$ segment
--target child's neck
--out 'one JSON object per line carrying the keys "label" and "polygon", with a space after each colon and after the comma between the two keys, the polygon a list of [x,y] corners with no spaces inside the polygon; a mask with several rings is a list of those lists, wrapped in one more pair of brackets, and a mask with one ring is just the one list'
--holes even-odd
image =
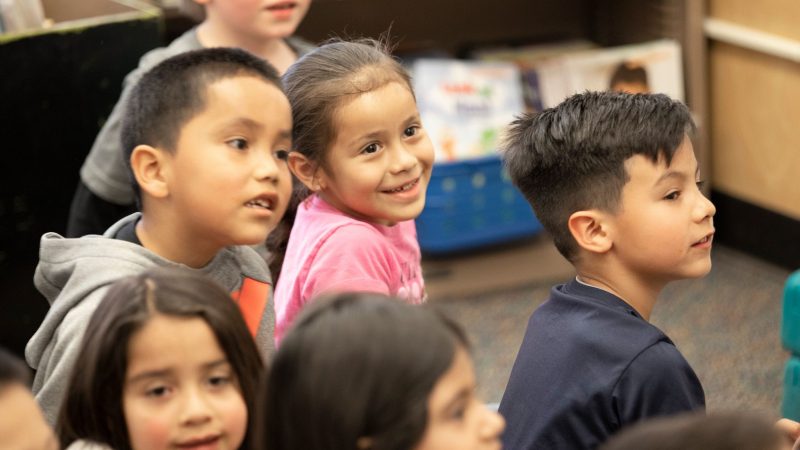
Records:
{"label": "child's neck", "polygon": [[168,217],[152,215],[147,216],[143,214],[136,226],[136,235],[146,249],[167,260],[194,268],[203,268],[214,258],[221,248],[207,240],[199,239],[178,229],[179,227],[172,226],[173,222]]}
{"label": "child's neck", "polygon": [[282,74],[295,62],[297,56],[288,44],[281,38],[264,39],[252,38],[233,33],[227,28],[222,26],[212,19],[207,19],[197,27],[197,33],[198,39],[203,47],[237,47],[245,50],[268,61]]}
{"label": "child's neck", "polygon": [[613,274],[588,268],[583,268],[578,270],[577,278],[579,282],[598,288],[613,294],[623,300],[636,310],[645,320],[649,321],[654,306],[660,293],[666,285],[666,281],[648,281],[632,274]]}

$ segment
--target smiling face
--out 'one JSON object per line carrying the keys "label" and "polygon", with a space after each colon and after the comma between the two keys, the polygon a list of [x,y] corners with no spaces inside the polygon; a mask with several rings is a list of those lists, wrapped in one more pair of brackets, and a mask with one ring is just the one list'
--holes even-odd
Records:
{"label": "smiling face", "polygon": [[128,360],[123,390],[123,409],[131,446],[135,450],[190,449],[237,449],[245,437],[248,412],[239,387],[237,377],[209,326],[201,318],[180,318],[156,315],[140,330],[131,337],[128,346]]}
{"label": "smiling face", "polygon": [[660,282],[699,277],[708,273],[711,267],[710,253],[714,231],[713,222],[715,207],[700,191],[697,180],[698,166],[690,139],[686,136],[675,153],[669,166],[662,160],[655,164],[645,156],[636,155],[628,159],[625,164],[626,171],[630,178],[623,188],[620,209],[611,219],[612,229],[615,237],[612,249],[628,272],[637,274],[644,279]]}
{"label": "smiling face", "polygon": [[428,400],[428,419],[425,433],[414,450],[445,450],[450,449],[473,450],[492,450],[501,448],[500,436],[505,426],[505,420],[496,412],[488,409],[475,395],[476,383],[472,362],[467,352],[460,345],[455,352],[453,361],[450,367],[437,382]]}
{"label": "smiling face", "polygon": [[391,82],[379,88],[359,95],[337,109],[334,118],[335,139],[328,148],[324,164],[316,171],[313,190],[318,190],[324,199],[342,212],[362,220],[387,225],[416,218],[424,208],[426,190],[430,177],[434,156],[433,146],[421,123],[415,100],[410,90],[400,82]]}
{"label": "smiling face", "polygon": [[291,147],[291,115],[288,100],[278,88],[261,79],[248,76],[237,76],[217,81],[207,87],[205,108],[182,128],[175,153],[165,153],[168,196],[174,216],[174,229],[183,238],[211,248],[212,254],[220,248],[231,245],[250,245],[262,242],[279,221],[285,211],[291,189],[291,179],[285,156]]}
{"label": "smiling face", "polygon": [[297,27],[305,16],[312,0],[196,0],[197,3],[205,6],[208,14],[219,18],[233,33],[242,34],[255,39],[279,39],[286,38],[294,34]]}

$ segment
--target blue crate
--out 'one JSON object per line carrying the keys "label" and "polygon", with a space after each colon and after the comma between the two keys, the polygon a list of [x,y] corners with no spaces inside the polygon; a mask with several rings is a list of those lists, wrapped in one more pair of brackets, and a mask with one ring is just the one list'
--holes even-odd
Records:
{"label": "blue crate", "polygon": [[788,277],[784,287],[781,332],[781,339],[784,347],[788,350],[795,354],[800,355],[800,271],[797,271]]}
{"label": "blue crate", "polygon": [[525,199],[513,185],[504,170],[500,158],[494,155],[476,159],[435,164],[428,188],[425,208],[416,221],[420,246],[425,254],[443,254],[507,242],[538,234],[543,229]]}
{"label": "blue crate", "polygon": [[781,415],[792,420],[800,421],[800,358],[793,355],[788,360],[785,367],[784,378],[784,386],[782,403],[781,408]]}

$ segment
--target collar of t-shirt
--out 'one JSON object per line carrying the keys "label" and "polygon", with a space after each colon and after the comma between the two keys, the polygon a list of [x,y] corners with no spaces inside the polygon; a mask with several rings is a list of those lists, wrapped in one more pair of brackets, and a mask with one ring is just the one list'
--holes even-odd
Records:
{"label": "collar of t-shirt", "polygon": [[566,292],[571,294],[593,298],[598,298],[603,300],[608,304],[624,309],[628,313],[641,319],[645,320],[632,306],[614,294],[601,288],[590,285],[582,281],[576,276],[574,279],[564,285],[564,288]]}
{"label": "collar of t-shirt", "polygon": [[125,241],[130,242],[137,245],[142,246],[142,244],[138,237],[136,233],[136,224],[138,223],[138,219],[134,221],[131,221],[123,225],[117,232],[114,237],[116,239]]}

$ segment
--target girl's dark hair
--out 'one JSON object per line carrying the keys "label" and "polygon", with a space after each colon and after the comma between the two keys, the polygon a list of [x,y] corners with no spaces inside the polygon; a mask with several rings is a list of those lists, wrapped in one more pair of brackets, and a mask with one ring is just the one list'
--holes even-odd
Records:
{"label": "girl's dark hair", "polygon": [[[291,106],[293,123],[293,150],[303,155],[319,167],[325,167],[325,156],[330,145],[336,137],[334,118],[336,110],[347,101],[361,94],[373,91],[391,82],[400,82],[413,92],[410,76],[400,63],[390,55],[390,48],[386,42],[372,39],[363,39],[355,41],[345,41],[334,39],[305,55],[289,68],[283,77],[283,85]],[[267,239],[267,247],[273,255],[270,267],[274,281],[278,279],[289,235],[298,206],[311,193],[296,179],[292,179],[295,187],[292,199],[281,222]]]}
{"label": "girl's dark hair", "polygon": [[57,422],[56,431],[64,448],[74,441],[82,439],[105,444],[117,450],[131,449],[123,411],[122,396],[128,361],[128,345],[131,337],[156,315],[203,319],[211,329],[236,374],[248,412],[248,431],[242,448],[248,448],[255,412],[255,399],[263,369],[259,353],[237,306],[223,289],[205,276],[184,269],[160,268],[122,279],[114,283],[96,309],[86,329],[81,351],[77,359]]}
{"label": "girl's dark hair", "polygon": [[383,295],[363,293],[347,293],[317,300],[303,312],[284,339],[276,355],[262,396],[261,448],[270,450],[347,449],[365,448],[363,438],[368,439],[371,450],[408,450],[420,441],[426,428],[428,398],[436,383],[451,365],[457,348],[468,348],[464,332],[456,323],[426,306],[413,306]]}
{"label": "girl's dark hair", "polygon": [[646,421],[624,430],[610,439],[607,443],[602,446],[600,450],[636,450],[644,448],[651,450],[777,450],[785,437],[781,435],[771,422],[762,416],[750,413],[727,413],[707,414],[703,413],[689,413]]}

